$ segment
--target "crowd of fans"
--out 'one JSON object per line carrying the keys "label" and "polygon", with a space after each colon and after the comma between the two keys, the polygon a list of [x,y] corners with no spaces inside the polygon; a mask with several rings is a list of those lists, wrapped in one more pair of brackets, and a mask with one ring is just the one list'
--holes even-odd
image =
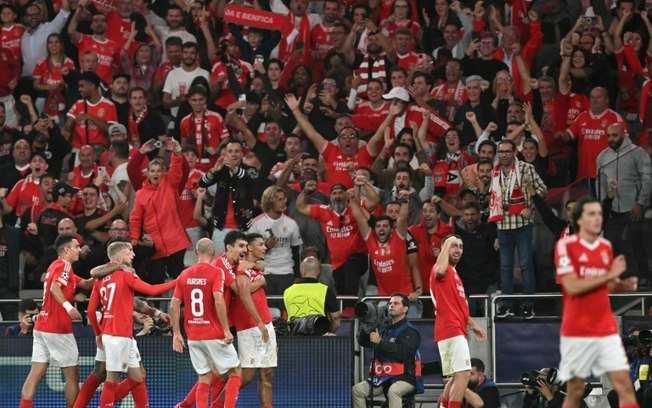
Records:
{"label": "crowd of fans", "polygon": [[[265,237],[267,294],[280,295],[299,277],[300,251],[310,248],[326,266],[338,295],[386,295],[402,290],[416,306],[409,311],[432,317],[432,306],[419,304],[418,297],[429,292],[428,277],[446,234],[459,233],[466,247],[458,268],[468,294],[512,293],[520,280],[524,294],[556,290],[551,243],[572,231],[563,216],[574,204],[566,199],[556,215],[545,200],[552,190],[574,185],[604,201],[605,233],[619,253],[631,247],[629,267],[645,289],[651,283],[645,237],[652,182],[648,136],[652,123],[652,83],[649,79],[652,50],[651,2],[568,0],[503,1],[391,0],[376,1],[240,0],[164,0],[9,0],[0,5],[0,206],[0,298],[18,298],[19,289],[39,288],[42,275],[56,255],[52,245],[59,233],[76,233],[83,244],[82,257],[73,270],[83,278],[105,259],[108,239],[130,239],[136,250],[135,268],[141,279],[156,285],[194,262],[192,247],[202,236],[211,237],[222,253],[225,233],[235,229],[257,232]],[[534,317],[533,303],[520,304],[522,318]],[[516,315],[514,304],[503,303],[499,317]],[[16,317],[10,305],[1,305],[4,318]],[[471,303],[473,313],[481,312],[482,304]],[[547,235],[548,244],[532,240]]]}

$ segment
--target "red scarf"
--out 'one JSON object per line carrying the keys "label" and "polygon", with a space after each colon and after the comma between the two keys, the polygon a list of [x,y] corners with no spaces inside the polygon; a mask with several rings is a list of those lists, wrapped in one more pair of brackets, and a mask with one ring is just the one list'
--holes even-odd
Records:
{"label": "red scarf", "polygon": [[138,125],[146,118],[148,110],[146,106],[145,109],[136,117],[135,113],[132,108],[130,108],[128,118],[128,123],[129,127],[128,129],[129,133],[129,137],[130,137],[132,141],[136,141],[141,144],[141,140],[139,132]]}
{"label": "red scarf", "polygon": [[188,123],[188,130],[189,140],[195,140],[196,145],[198,152],[198,156],[200,159],[203,158],[203,152],[204,146],[208,141],[208,124],[207,120],[206,111],[204,110],[201,117],[201,121],[198,122],[197,118],[194,113]]}
{"label": "red scarf", "polygon": [[490,202],[489,208],[490,214],[488,222],[498,222],[504,220],[504,211],[507,210],[508,214],[513,215],[519,214],[527,207],[527,203],[525,195],[521,187],[522,174],[520,174],[519,162],[516,158],[514,164],[506,176],[502,170],[502,166],[498,163],[494,168],[492,178]]}
{"label": "red scarf", "polygon": [[[299,35],[291,41],[289,37],[285,37],[281,43],[279,49],[279,59],[286,61],[290,59],[293,53],[297,48],[297,44],[303,43],[303,55],[304,61],[309,61],[311,46],[311,37],[310,39],[311,30],[309,16],[307,12],[302,18],[298,28]],[[297,17],[291,12],[287,16],[292,25],[296,28]]]}

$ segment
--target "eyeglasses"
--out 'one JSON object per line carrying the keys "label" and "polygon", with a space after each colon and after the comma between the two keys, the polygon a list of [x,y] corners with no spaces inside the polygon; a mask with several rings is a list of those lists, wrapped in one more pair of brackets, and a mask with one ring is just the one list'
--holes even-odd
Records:
{"label": "eyeglasses", "polygon": [[338,137],[341,139],[355,139],[357,136],[354,134],[340,134]]}

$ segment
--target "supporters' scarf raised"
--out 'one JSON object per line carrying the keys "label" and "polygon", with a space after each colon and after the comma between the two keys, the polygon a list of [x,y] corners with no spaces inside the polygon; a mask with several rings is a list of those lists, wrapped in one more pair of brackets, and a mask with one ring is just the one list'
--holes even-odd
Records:
{"label": "supporters' scarf raised", "polygon": [[204,148],[208,141],[208,123],[207,118],[206,111],[204,111],[201,116],[202,117],[198,118],[192,113],[188,125],[188,129],[189,141],[194,140],[198,151],[198,156],[200,159],[203,158]]}
{"label": "supporters' scarf raised", "polygon": [[[295,29],[294,22],[289,16],[295,17],[290,13],[287,17],[276,13],[270,12],[232,5],[226,5],[224,12],[224,20],[235,24],[249,26],[269,30],[275,30],[280,31],[283,36],[286,40],[288,44],[292,44],[295,38],[298,33]],[[308,23],[308,32],[309,30],[309,21]]]}
{"label": "supporters' scarf raised", "polygon": [[132,109],[130,109],[128,117],[129,132],[129,136],[132,141],[138,141],[139,144],[141,141],[138,127],[140,123],[144,120],[148,111],[146,106],[145,108],[141,113],[137,115]]}
{"label": "supporters' scarf raised", "polygon": [[492,176],[491,192],[489,208],[489,217],[488,222],[498,222],[503,220],[504,216],[504,211],[507,210],[510,215],[520,214],[521,211],[526,208],[526,202],[524,193],[521,187],[521,176],[519,162],[515,157],[513,165],[506,176],[502,170],[502,166],[498,163],[494,168]]}

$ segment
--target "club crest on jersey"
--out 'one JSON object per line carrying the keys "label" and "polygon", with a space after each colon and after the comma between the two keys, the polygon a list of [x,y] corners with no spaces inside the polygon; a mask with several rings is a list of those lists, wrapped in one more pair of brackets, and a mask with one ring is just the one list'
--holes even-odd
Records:
{"label": "club crest on jersey", "polygon": [[605,251],[601,251],[600,255],[603,263],[606,265],[610,264],[609,263],[609,256],[607,252]]}
{"label": "club crest on jersey", "polygon": [[98,115],[99,117],[103,117],[104,116],[105,110],[104,108],[100,108],[98,111]]}

